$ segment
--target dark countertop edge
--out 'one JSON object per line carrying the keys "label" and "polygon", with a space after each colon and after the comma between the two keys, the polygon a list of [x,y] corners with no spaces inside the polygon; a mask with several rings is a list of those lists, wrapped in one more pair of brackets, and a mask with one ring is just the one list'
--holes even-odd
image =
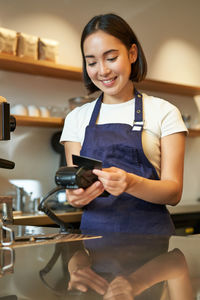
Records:
{"label": "dark countertop edge", "polygon": [[200,204],[193,204],[191,205],[183,205],[171,206],[167,206],[167,208],[171,215],[178,214],[183,214],[196,213],[200,213]]}

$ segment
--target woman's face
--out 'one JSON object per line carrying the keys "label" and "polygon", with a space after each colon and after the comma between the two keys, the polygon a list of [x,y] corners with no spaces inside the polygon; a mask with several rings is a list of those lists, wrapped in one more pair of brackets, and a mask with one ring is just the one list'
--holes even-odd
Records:
{"label": "woman's face", "polygon": [[100,30],[90,35],[85,39],[83,47],[86,63],[86,67],[88,75],[92,81],[100,90],[104,92],[104,102],[111,103],[118,101],[123,102],[132,99],[133,95],[133,83],[129,80],[131,71],[131,64],[136,61],[137,57],[137,48],[134,43],[128,52],[127,47],[118,39],[111,35]]}

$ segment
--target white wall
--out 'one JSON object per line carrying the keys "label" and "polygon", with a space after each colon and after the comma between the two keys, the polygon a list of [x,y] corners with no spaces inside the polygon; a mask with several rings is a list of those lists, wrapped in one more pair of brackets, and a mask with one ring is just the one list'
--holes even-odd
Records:
{"label": "white wall", "polygon": [[[81,31],[86,22],[93,16],[100,13],[113,12],[119,14],[127,20],[134,29],[142,43],[147,59],[149,68],[148,73],[148,78],[191,85],[200,86],[200,43],[199,34],[200,22],[199,18],[200,0],[145,0],[101,1],[100,9],[96,1],[88,0],[61,0],[57,1],[49,0],[32,1],[20,0],[16,1],[10,0],[0,0],[0,26],[60,41],[59,63],[81,67],[81,59],[79,45]],[[8,178],[22,178],[37,179],[42,182],[43,193],[47,192],[54,184],[54,176],[59,164],[59,157],[50,146],[50,138],[57,129],[52,129],[25,127],[18,127],[13,134],[10,141],[0,143],[0,157],[16,161],[16,168],[12,170],[0,169],[0,194],[4,194],[7,187]],[[87,94],[82,83],[64,80],[4,71],[0,71],[0,95],[4,96],[12,105],[16,103],[30,104],[57,105],[63,107],[67,105],[67,101],[70,97]],[[182,204],[194,203],[200,195],[200,186],[198,180],[198,173],[200,162],[198,155],[200,144],[200,138],[187,138],[185,165],[185,183]],[[158,95],[175,103],[183,113],[188,113],[192,115],[192,120],[194,124],[198,122],[198,114],[192,98],[158,93]]]}

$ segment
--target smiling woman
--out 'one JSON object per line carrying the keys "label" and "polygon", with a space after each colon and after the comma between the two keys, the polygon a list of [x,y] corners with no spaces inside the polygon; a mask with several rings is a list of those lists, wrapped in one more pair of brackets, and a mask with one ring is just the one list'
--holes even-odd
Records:
{"label": "smiling woman", "polygon": [[[68,165],[72,164],[72,154],[81,155],[103,161],[103,170],[93,170],[94,174],[98,176],[98,181],[86,189],[67,190],[68,202],[75,207],[83,207],[84,211],[81,223],[81,229],[85,231],[127,232],[149,234],[160,234],[169,235],[174,233],[174,227],[168,211],[165,204],[176,205],[180,200],[182,192],[184,152],[184,143],[186,128],[180,113],[176,107],[165,100],[143,94],[135,89],[134,82],[139,82],[145,78],[147,67],[146,60],[141,46],[131,27],[119,16],[111,14],[97,16],[91,19],[82,32],[81,45],[83,64],[84,83],[89,92],[101,91],[100,98],[75,109],[67,115],[61,139],[65,146],[66,157]],[[110,193],[108,197],[101,197],[104,190]]]}
{"label": "smiling woman", "polygon": [[[146,75],[147,70],[147,66],[146,59],[139,41],[135,34],[127,23],[123,19],[118,16],[115,19],[115,15],[109,13],[110,19],[102,16],[101,21],[98,17],[94,17],[85,27],[82,34],[81,43],[81,48],[83,59],[83,70],[84,80],[89,92],[93,92],[99,90],[91,81],[91,79],[86,69],[86,61],[85,57],[87,54],[84,48],[86,39],[88,39],[90,35],[97,33],[105,33],[112,37],[117,39],[116,43],[121,46],[125,47],[128,53],[132,47],[135,50],[130,52],[134,53],[134,68],[132,63],[131,66],[130,80],[137,82],[143,80]],[[94,41],[100,49],[94,47],[94,51],[102,49],[101,41],[99,40],[98,36],[93,35]],[[118,50],[118,48],[108,48],[112,46],[108,43],[104,54],[109,54],[110,50]],[[116,57],[116,52],[111,59]],[[95,52],[89,54],[93,56]],[[92,48],[89,50],[92,51]]]}

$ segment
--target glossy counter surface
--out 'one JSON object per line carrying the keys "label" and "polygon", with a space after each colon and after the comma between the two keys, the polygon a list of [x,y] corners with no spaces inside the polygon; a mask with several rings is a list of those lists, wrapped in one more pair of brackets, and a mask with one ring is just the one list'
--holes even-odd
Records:
{"label": "glossy counter surface", "polygon": [[[196,235],[184,237],[180,236],[163,237],[153,236],[137,236],[128,234],[118,235],[98,235],[94,237],[77,234],[72,235],[57,235],[59,229],[51,228],[43,228],[31,226],[13,226],[16,237],[29,237],[34,236],[35,240],[16,242],[11,247],[0,247],[0,277],[0,300],[47,299],[80,299],[93,300],[100,299],[125,300],[138,299],[165,300],[169,299],[182,300],[199,299],[200,295],[200,236]],[[75,289],[68,291],[68,285],[80,286],[84,282],[89,286],[88,291],[82,292]],[[36,239],[42,235],[47,240]],[[71,273],[71,280],[69,284],[69,269]]]}

